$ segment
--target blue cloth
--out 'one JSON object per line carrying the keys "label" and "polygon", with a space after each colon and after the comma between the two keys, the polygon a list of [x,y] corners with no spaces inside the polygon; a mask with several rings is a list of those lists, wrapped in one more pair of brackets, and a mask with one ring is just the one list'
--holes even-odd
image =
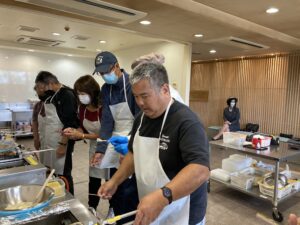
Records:
{"label": "blue cloth", "polygon": [[[114,127],[114,120],[111,113],[109,106],[117,104],[126,101],[124,95],[123,80],[123,76],[121,76],[116,84],[111,85],[109,84],[104,84],[101,89],[102,99],[102,115],[101,126],[99,135],[102,140],[108,140],[112,135]],[[131,90],[131,85],[129,82],[129,76],[126,72],[122,70],[125,80],[127,99],[129,107],[133,115],[137,115],[140,110],[138,106],[136,105],[134,97]],[[108,143],[106,142],[100,142],[97,145],[96,153],[105,153]],[[109,93],[111,89],[111,94]]]}

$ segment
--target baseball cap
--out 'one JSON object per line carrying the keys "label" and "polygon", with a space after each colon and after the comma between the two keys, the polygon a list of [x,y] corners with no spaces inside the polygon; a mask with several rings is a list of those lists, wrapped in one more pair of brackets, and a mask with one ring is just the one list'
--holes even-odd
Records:
{"label": "baseball cap", "polygon": [[111,67],[111,66],[118,62],[116,57],[115,56],[115,55],[110,52],[106,51],[105,51],[98,54],[97,55],[95,59],[95,69],[93,74],[98,73],[96,72],[102,73],[106,73],[111,71],[109,71]]}

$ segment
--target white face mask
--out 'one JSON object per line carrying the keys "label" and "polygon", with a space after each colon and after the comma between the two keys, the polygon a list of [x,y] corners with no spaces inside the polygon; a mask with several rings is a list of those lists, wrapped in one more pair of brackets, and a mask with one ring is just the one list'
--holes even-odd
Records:
{"label": "white face mask", "polygon": [[78,95],[78,97],[79,99],[82,104],[87,105],[91,103],[91,100],[89,95],[87,94],[81,94],[83,95]]}
{"label": "white face mask", "polygon": [[230,102],[230,106],[232,109],[235,105],[235,102]]}

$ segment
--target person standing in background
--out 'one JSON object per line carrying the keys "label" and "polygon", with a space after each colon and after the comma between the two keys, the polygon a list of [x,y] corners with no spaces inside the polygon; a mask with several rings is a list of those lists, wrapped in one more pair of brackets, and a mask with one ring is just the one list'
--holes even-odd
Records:
{"label": "person standing in background", "polygon": [[44,106],[45,96],[41,95],[44,94],[34,86],[34,90],[35,90],[38,97],[40,101],[39,101],[35,104],[33,108],[32,121],[32,127],[34,142],[34,146],[36,150],[39,150],[41,146],[41,138],[39,134],[39,123],[38,118],[41,117],[45,117],[45,111]]}
{"label": "person standing in background", "polygon": [[[102,121],[99,135],[101,140],[108,140],[112,135],[117,136],[126,136],[130,133],[135,115],[140,111],[137,105],[136,105],[129,81],[129,75],[121,68],[115,55],[110,52],[105,51],[98,54],[95,59],[95,69],[94,73],[100,74],[105,82],[101,89],[102,99]],[[138,202],[138,197],[135,176],[130,177],[132,178],[127,178],[119,186],[114,196],[110,201],[110,206],[113,208],[115,215],[123,214],[136,209]],[[98,143],[96,153],[93,162],[96,165],[100,163],[100,168],[110,168],[111,177],[115,173],[119,165],[121,155],[115,151],[113,146],[104,141]],[[131,221],[134,217],[130,217],[117,222],[120,224]]]}
{"label": "person standing in background", "polygon": [[39,117],[40,135],[43,140],[41,143],[41,149],[54,149],[57,151],[51,151],[40,153],[40,161],[46,166],[52,169],[55,168],[55,174],[66,178],[69,188],[70,193],[74,195],[74,190],[73,179],[71,174],[72,168],[72,155],[74,148],[75,140],[70,140],[66,137],[62,135],[62,131],[66,128],[71,127],[77,129],[79,126],[79,121],[77,115],[77,99],[74,91],[70,88],[60,83],[55,75],[47,71],[40,71],[35,80],[35,84],[37,89],[45,99],[44,105],[45,111],[45,117]]}
{"label": "person standing in background", "polygon": [[236,107],[238,100],[236,97],[229,97],[226,102],[228,106],[224,109],[223,116],[224,123],[222,128],[219,131],[219,133],[215,135],[212,139],[213,140],[218,140],[223,134],[223,132],[232,132],[239,131],[240,129],[240,122],[239,124],[240,117],[240,113],[239,108]]}
{"label": "person standing in background", "polygon": [[[131,66],[131,69],[135,69],[138,66],[144,63],[155,63],[163,65],[165,61],[165,57],[161,54],[155,53],[151,53],[146,55],[141,56],[134,60],[134,61]],[[177,90],[171,85],[169,84],[170,91],[171,95],[171,97],[184,104],[185,104],[184,101]]]}
{"label": "person standing in background", "polygon": [[[79,107],[79,112],[80,128],[76,129],[70,128],[66,128],[64,131],[64,135],[71,139],[79,140],[83,140],[88,139],[90,143],[89,148],[89,159],[92,160],[94,156],[97,144],[96,140],[99,136],[99,132],[101,124],[102,108],[101,104],[101,100],[100,87],[96,80],[90,75],[85,75],[76,80],[74,86],[74,90],[77,95],[80,104]],[[100,169],[91,165],[89,168],[89,194],[96,194],[101,185],[101,179],[107,180],[109,172],[108,169]],[[92,195],[88,195],[88,205],[96,210],[99,203],[100,197]]]}

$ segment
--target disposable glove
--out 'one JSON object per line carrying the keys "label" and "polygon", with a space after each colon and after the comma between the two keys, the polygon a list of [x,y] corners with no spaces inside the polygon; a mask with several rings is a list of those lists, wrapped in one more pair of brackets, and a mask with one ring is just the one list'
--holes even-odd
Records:
{"label": "disposable glove", "polygon": [[119,144],[114,146],[115,151],[116,151],[121,154],[124,155],[126,155],[128,152],[128,143],[122,143],[124,144]]}
{"label": "disposable glove", "polygon": [[123,144],[127,144],[128,142],[128,137],[126,136],[113,136],[107,141],[116,147],[116,145]]}

